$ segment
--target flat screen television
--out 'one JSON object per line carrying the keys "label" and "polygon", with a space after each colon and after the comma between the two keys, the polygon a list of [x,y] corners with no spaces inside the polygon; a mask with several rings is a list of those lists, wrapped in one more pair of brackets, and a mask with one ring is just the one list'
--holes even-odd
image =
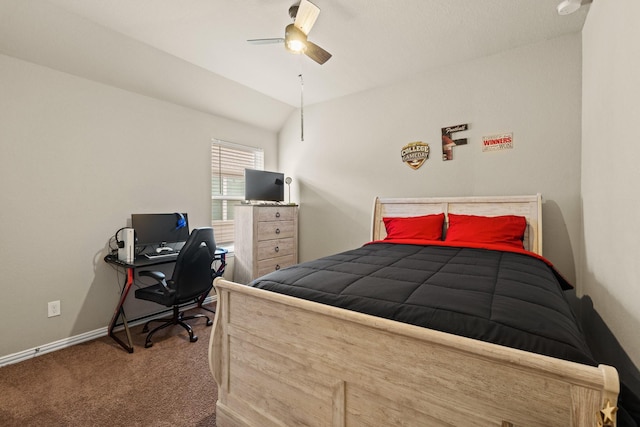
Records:
{"label": "flat screen television", "polygon": [[280,202],[284,201],[284,174],[277,172],[249,169],[245,169],[245,200],[250,201],[261,201]]}
{"label": "flat screen television", "polygon": [[135,231],[136,241],[136,248],[148,247],[148,249],[161,246],[187,242],[186,241],[189,235],[188,217],[186,213],[157,213],[153,214],[131,214],[132,227]]}

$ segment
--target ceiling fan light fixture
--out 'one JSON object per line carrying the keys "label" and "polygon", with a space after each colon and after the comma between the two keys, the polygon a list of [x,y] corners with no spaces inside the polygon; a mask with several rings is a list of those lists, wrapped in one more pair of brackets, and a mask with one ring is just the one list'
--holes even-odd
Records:
{"label": "ceiling fan light fixture", "polygon": [[294,19],[294,23],[288,25],[285,29],[285,38],[251,39],[247,42],[254,44],[261,44],[284,43],[285,48],[288,52],[296,54],[304,54],[311,59],[321,65],[328,61],[332,56],[329,52],[312,42],[308,40],[307,36],[318,16],[320,9],[308,0],[301,0],[289,8],[290,17]]}
{"label": "ceiling fan light fixture", "polygon": [[288,51],[298,54],[302,53],[306,50],[307,36],[293,24],[291,24],[286,27],[285,34],[285,46]]}
{"label": "ceiling fan light fixture", "polygon": [[306,48],[305,44],[301,41],[297,40],[293,40],[286,44],[287,51],[288,50],[292,53],[296,54],[300,54],[304,52]]}

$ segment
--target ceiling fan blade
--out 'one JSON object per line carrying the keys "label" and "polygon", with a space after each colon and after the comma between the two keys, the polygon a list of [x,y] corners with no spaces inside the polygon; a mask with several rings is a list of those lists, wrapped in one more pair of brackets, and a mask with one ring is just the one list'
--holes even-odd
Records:
{"label": "ceiling fan blade", "polygon": [[247,40],[247,42],[253,44],[258,45],[271,44],[275,44],[284,42],[285,38],[266,38],[262,39],[253,39]]}
{"label": "ceiling fan blade", "polygon": [[312,42],[307,40],[305,53],[308,57],[312,59],[321,65],[328,61],[332,56],[331,54],[322,48]]}
{"label": "ceiling fan blade", "polygon": [[304,32],[305,35],[308,35],[310,31],[318,17],[320,10],[316,5],[307,0],[301,0],[299,5],[294,23],[297,28]]}

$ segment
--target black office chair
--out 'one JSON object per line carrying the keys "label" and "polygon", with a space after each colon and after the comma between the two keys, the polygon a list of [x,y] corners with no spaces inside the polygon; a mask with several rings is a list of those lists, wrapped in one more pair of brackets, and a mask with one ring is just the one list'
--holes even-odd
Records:
{"label": "black office chair", "polygon": [[156,280],[158,284],[135,290],[135,298],[156,302],[167,307],[173,307],[173,314],[172,318],[153,319],[144,324],[143,332],[148,332],[150,322],[161,322],[162,324],[149,332],[146,338],[145,347],[149,348],[153,345],[151,338],[159,330],[174,325],[180,325],[188,331],[191,342],[196,342],[198,338],[193,332],[191,326],[183,321],[202,317],[207,319],[206,323],[208,327],[213,323],[208,316],[200,314],[186,316],[179,309],[180,305],[196,301],[213,288],[212,284],[215,273],[212,268],[216,247],[212,227],[204,227],[193,230],[179,254],[170,280],[165,280],[165,274],[158,271],[140,271],[138,275],[150,277]]}

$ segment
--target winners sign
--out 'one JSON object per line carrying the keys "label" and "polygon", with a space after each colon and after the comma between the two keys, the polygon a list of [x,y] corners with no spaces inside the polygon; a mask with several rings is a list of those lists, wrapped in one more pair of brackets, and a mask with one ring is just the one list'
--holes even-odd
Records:
{"label": "winners sign", "polygon": [[430,150],[428,144],[421,142],[412,142],[402,147],[401,153],[402,161],[415,170],[421,167],[424,162],[429,158],[429,154]]}
{"label": "winners sign", "polygon": [[513,134],[511,133],[502,134],[483,137],[483,143],[482,152],[495,151],[509,149],[513,149]]}

